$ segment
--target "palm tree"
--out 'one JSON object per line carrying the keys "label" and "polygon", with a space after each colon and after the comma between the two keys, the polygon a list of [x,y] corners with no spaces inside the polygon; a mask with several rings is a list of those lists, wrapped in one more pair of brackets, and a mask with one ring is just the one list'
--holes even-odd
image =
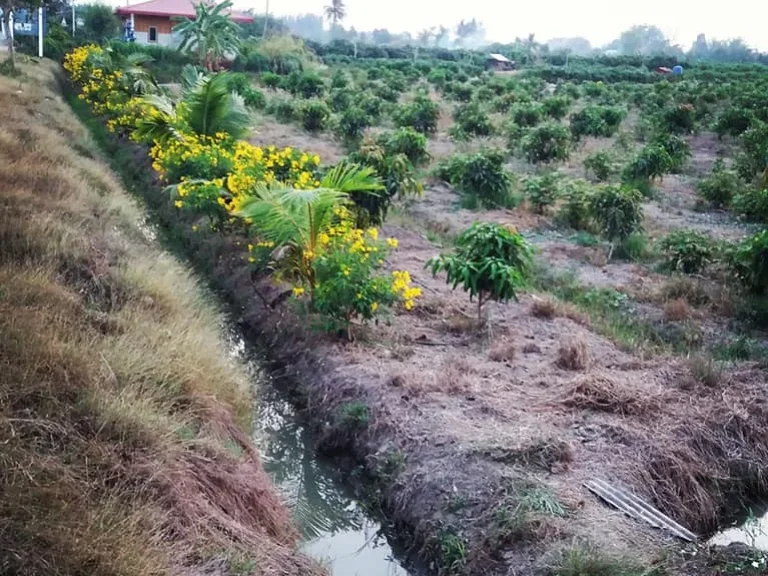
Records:
{"label": "palm tree", "polygon": [[331,0],[331,4],[324,7],[324,11],[327,18],[332,21],[333,29],[337,26],[339,22],[345,18],[346,14],[346,9],[343,0]]}
{"label": "palm tree", "polygon": [[175,106],[173,102],[164,96],[152,95],[144,97],[144,101],[152,107],[153,112],[141,121],[135,133],[140,140],[151,142],[165,142],[172,138],[179,138],[182,132],[189,131],[201,136],[212,136],[219,132],[224,132],[235,138],[242,136],[248,129],[250,117],[240,96],[230,91],[228,87],[229,73],[221,73],[209,76],[200,73],[192,66],[183,68],[181,76],[183,92],[180,104]]}
{"label": "palm tree", "polygon": [[239,26],[234,22],[229,14],[233,3],[229,0],[225,1],[213,6],[202,1],[195,4],[196,15],[194,19],[186,18],[173,28],[173,32],[182,35],[182,40],[179,46],[179,51],[197,51],[199,64],[210,70],[217,66],[226,54],[237,54],[239,50]]}
{"label": "palm tree", "polygon": [[92,56],[95,66],[102,69],[105,73],[121,72],[125,89],[133,94],[143,95],[157,92],[159,88],[156,80],[150,71],[145,68],[145,64],[154,61],[151,56],[138,52],[124,56],[114,52],[111,48],[107,47]]}
{"label": "palm tree", "polygon": [[308,254],[317,252],[319,235],[326,231],[333,221],[336,207],[350,202],[350,192],[376,193],[383,188],[372,168],[346,163],[341,163],[328,171],[321,181],[319,189],[297,190],[279,183],[269,185],[261,184],[256,187],[252,196],[244,201],[236,215],[252,222],[255,230],[266,240],[274,242],[276,246],[286,248],[280,267],[291,276],[298,277],[307,283],[310,288],[314,288],[314,272]]}

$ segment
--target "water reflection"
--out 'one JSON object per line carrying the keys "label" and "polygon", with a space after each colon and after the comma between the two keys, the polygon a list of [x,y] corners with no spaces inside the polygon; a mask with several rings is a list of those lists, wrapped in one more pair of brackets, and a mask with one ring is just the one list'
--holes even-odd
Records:
{"label": "water reflection", "polygon": [[707,542],[711,545],[727,546],[732,543],[741,543],[746,544],[764,552],[768,552],[768,511],[761,517],[754,517],[750,516],[741,526],[732,527],[724,530],[718,533]]}
{"label": "water reflection", "polygon": [[329,462],[316,457],[308,431],[300,423],[291,405],[282,399],[243,339],[235,331],[229,330],[228,335],[230,355],[246,361],[252,380],[257,387],[259,396],[254,417],[254,439],[260,451],[265,468],[292,514],[304,540],[302,548],[306,553],[327,565],[334,576],[409,576],[392,555],[392,551],[377,522],[366,516],[362,508],[338,481]]}

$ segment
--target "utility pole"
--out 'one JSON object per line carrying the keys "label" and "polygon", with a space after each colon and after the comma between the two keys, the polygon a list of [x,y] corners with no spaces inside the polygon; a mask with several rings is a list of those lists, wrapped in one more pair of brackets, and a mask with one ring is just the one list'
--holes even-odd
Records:
{"label": "utility pole", "polygon": [[42,6],[38,8],[38,57],[41,58],[43,57],[43,37],[44,33],[43,12],[43,8]]}
{"label": "utility pole", "polygon": [[266,38],[267,34],[269,17],[269,0],[266,0],[265,20],[264,25],[263,37]]}

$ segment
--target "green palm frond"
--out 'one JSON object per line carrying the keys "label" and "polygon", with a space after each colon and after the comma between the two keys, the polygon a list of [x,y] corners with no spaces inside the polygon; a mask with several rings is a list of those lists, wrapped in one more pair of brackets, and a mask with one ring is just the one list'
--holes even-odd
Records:
{"label": "green palm frond", "polygon": [[374,194],[384,189],[384,187],[375,170],[370,167],[364,167],[354,163],[345,162],[341,162],[329,170],[321,180],[321,187],[338,190],[350,194],[356,192],[365,192]]}
{"label": "green palm frond", "polygon": [[206,75],[195,66],[188,64],[181,69],[180,78],[180,83],[182,88],[182,92],[185,94],[197,88],[200,83],[205,76]]}
{"label": "green palm frond", "polygon": [[314,246],[318,235],[330,225],[334,209],[340,204],[347,200],[347,195],[339,190],[320,188],[308,190],[297,190],[279,183],[270,185],[260,185],[254,191],[254,195],[245,201],[236,215],[251,220],[255,229],[266,239],[274,242],[278,245]]}
{"label": "green palm frond", "polygon": [[242,136],[247,130],[250,123],[250,116],[241,99],[233,96],[228,89],[227,73],[223,73],[201,79],[193,90],[189,91],[184,97],[185,111],[185,121],[196,134],[211,136],[218,132],[225,132],[236,138]]}
{"label": "green palm frond", "polygon": [[140,120],[134,134],[140,141],[147,142],[155,142],[164,143],[171,139],[181,139],[181,132],[179,128],[180,120],[177,116],[173,103],[166,97],[157,95],[147,95],[142,99],[144,103],[153,108],[153,112],[147,115]]}

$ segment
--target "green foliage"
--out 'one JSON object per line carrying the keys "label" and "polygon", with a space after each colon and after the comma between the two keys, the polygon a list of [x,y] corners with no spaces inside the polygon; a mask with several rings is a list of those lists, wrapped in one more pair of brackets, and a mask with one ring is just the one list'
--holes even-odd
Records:
{"label": "green foliage", "polygon": [[571,102],[569,98],[564,96],[553,96],[542,100],[542,105],[544,114],[556,120],[560,120],[566,116],[570,107]]}
{"label": "green foliage", "polygon": [[453,185],[465,196],[465,200],[468,206],[473,206],[479,203],[488,208],[503,206],[509,206],[512,201],[511,194],[511,176],[504,167],[504,154],[497,150],[484,150],[472,155],[455,155],[448,159],[441,162],[437,169],[437,176]]}
{"label": "green foliage", "polygon": [[715,247],[713,241],[707,236],[697,231],[681,229],[670,233],[660,241],[659,246],[663,256],[663,262],[666,269],[688,274],[699,273],[713,260],[715,253]]}
{"label": "green foliage", "polygon": [[261,83],[268,88],[273,89],[277,89],[280,85],[282,78],[281,76],[275,73],[271,72],[265,72],[261,74],[260,79]]}
{"label": "green foliage", "polygon": [[349,79],[343,70],[340,69],[336,69],[333,74],[331,80],[331,89],[343,89],[348,87],[349,83]]}
{"label": "green foliage", "polygon": [[393,115],[394,123],[399,127],[410,127],[424,134],[428,134],[436,132],[439,115],[439,106],[429,98],[427,94],[420,92],[410,104],[405,104],[396,108]]}
{"label": "green foliage", "polygon": [[590,213],[597,225],[600,234],[612,242],[623,240],[633,233],[641,230],[643,221],[642,196],[637,190],[628,187],[613,185],[602,185],[589,197],[589,205]]}
{"label": "green foliage", "polygon": [[513,106],[510,113],[510,117],[515,124],[522,127],[527,127],[534,126],[542,121],[544,116],[544,107],[540,104],[536,102],[527,102],[523,103],[519,103]]}
{"label": "green foliage", "polygon": [[329,108],[323,101],[317,100],[310,100],[301,104],[299,108],[299,113],[304,129],[311,132],[322,131],[326,126],[331,114]]}
{"label": "green foliage", "polygon": [[564,201],[558,212],[557,217],[558,222],[575,230],[588,230],[590,223],[589,198],[591,191],[588,185],[584,181],[568,180],[564,186]]}
{"label": "green foliage", "polygon": [[662,112],[661,120],[664,130],[668,130],[673,132],[689,134],[694,132],[696,119],[696,110],[694,106],[690,104],[681,104],[668,107]]}
{"label": "green foliage", "polygon": [[461,133],[472,136],[491,136],[494,132],[494,127],[489,116],[483,109],[478,102],[474,101],[457,107],[454,112],[453,117]]}
{"label": "green foliage", "polygon": [[741,178],[749,182],[753,180],[756,175],[762,175],[765,182],[766,178],[766,170],[768,170],[768,123],[760,121],[756,121],[742,134],[742,152],[737,156],[736,163],[737,170]]}
{"label": "green foliage", "polygon": [[295,71],[287,76],[282,78],[280,86],[292,94],[306,99],[322,97],[325,91],[325,85],[323,80],[320,76],[313,72],[305,71],[303,72]]}
{"label": "green foliage", "polygon": [[733,273],[743,286],[755,294],[764,294],[768,288],[768,230],[763,230],[737,244],[728,255],[728,263]]}
{"label": "green foliage", "polygon": [[654,572],[646,569],[639,565],[633,560],[628,558],[619,558],[607,556],[593,549],[575,547],[562,551],[546,569],[544,576],[651,576]]}
{"label": "green foliage", "polygon": [[697,190],[699,195],[711,205],[718,208],[724,208],[729,206],[734,196],[740,193],[742,188],[742,184],[735,172],[725,169],[725,165],[722,159],[718,159],[714,165],[711,174],[697,183]]}
{"label": "green foliage", "polygon": [[291,122],[298,116],[297,106],[293,100],[285,99],[276,102],[268,111],[273,112],[278,121],[285,123]]}
{"label": "green foliage", "polygon": [[396,147],[403,143],[384,135],[378,142],[369,140],[363,143],[358,151],[349,156],[351,160],[365,166],[372,168],[384,184],[384,190],[374,194],[359,194],[353,191],[349,194],[358,208],[358,226],[376,225],[383,223],[392,202],[397,196],[402,198],[422,193],[423,187],[417,179],[414,166],[404,152],[396,152]]}
{"label": "green foliage", "polygon": [[548,207],[554,205],[559,195],[560,189],[557,174],[553,172],[551,172],[539,177],[528,177],[523,180],[523,187],[528,201],[535,213],[543,214]]}
{"label": "green foliage", "polygon": [[584,161],[584,166],[587,171],[591,171],[595,179],[599,182],[603,182],[608,180],[613,172],[613,165],[611,155],[605,151],[596,151],[587,156]]}
{"label": "green foliage", "polygon": [[753,188],[744,189],[733,198],[732,203],[732,210],[743,217],[748,220],[760,222],[768,222],[768,188]]}
{"label": "green foliage", "polygon": [[240,28],[232,19],[229,12],[232,8],[232,2],[228,0],[215,4],[200,3],[194,4],[195,18],[185,18],[173,27],[173,33],[181,36],[181,41],[178,49],[183,52],[195,52],[200,65],[210,70],[216,69],[227,54],[238,54],[240,43]]}
{"label": "green foliage", "polygon": [[339,117],[335,129],[336,134],[347,143],[352,144],[358,141],[362,137],[364,132],[370,125],[370,117],[361,109],[355,106],[352,106],[344,111]]}
{"label": "green foliage", "polygon": [[570,126],[573,139],[578,140],[584,136],[607,137],[613,136],[618,130],[622,121],[626,115],[625,110],[615,107],[607,106],[589,105],[570,116]]}
{"label": "green foliage", "polygon": [[438,558],[438,564],[448,573],[459,573],[463,571],[466,563],[466,558],[467,552],[466,547],[466,543],[463,537],[451,532],[442,532],[437,536]]}
{"label": "green foliage", "polygon": [[423,165],[429,161],[430,156],[427,150],[427,140],[424,135],[409,127],[403,127],[391,133],[384,134],[379,137],[379,141],[385,148],[388,154],[402,154],[406,156],[411,163],[415,166]]}
{"label": "green foliage", "polygon": [[121,28],[120,20],[116,16],[112,7],[104,4],[87,4],[82,8],[81,15],[84,23],[80,29],[84,41],[100,44],[120,36]]}
{"label": "green foliage", "polygon": [[738,106],[730,106],[721,112],[714,126],[714,130],[721,138],[726,135],[737,137],[744,133],[751,125],[755,119],[755,115],[751,110]]}
{"label": "green foliage", "polygon": [[687,140],[677,135],[664,132],[659,132],[651,140],[651,145],[658,145],[664,148],[669,156],[671,162],[669,168],[669,172],[675,173],[679,173],[692,155],[690,145]]}
{"label": "green foliage", "polygon": [[483,303],[490,299],[503,302],[517,298],[517,290],[525,284],[531,269],[531,249],[520,234],[498,224],[481,222],[473,225],[461,233],[456,240],[454,253],[447,255],[443,254],[428,261],[426,266],[435,275],[442,271],[447,272],[447,283],[451,284],[453,289],[461,284],[464,291],[469,292],[470,299],[478,298],[478,318],[481,313]]}
{"label": "green foliage", "polygon": [[369,408],[366,404],[359,402],[353,402],[342,405],[339,411],[339,425],[349,432],[362,431],[368,428],[370,419],[370,412]]}
{"label": "green foliage", "polygon": [[648,259],[651,255],[651,251],[649,247],[649,241],[647,236],[641,232],[636,232],[631,234],[619,242],[615,247],[613,254],[618,258],[626,260],[638,262]]}
{"label": "green foliage", "polygon": [[354,93],[348,89],[344,88],[338,88],[332,90],[329,96],[328,101],[330,108],[335,112],[341,112],[349,108],[353,104]]}
{"label": "green foliage", "polygon": [[521,152],[528,161],[535,164],[567,161],[570,155],[571,137],[569,129],[554,121],[550,121],[531,128],[522,138],[520,145]]}
{"label": "green foliage", "polygon": [[244,103],[248,108],[259,109],[264,108],[266,104],[266,99],[263,93],[252,86],[249,77],[242,73],[233,73],[228,75],[227,80],[227,87],[230,91],[235,92],[243,98]]}
{"label": "green foliage", "polygon": [[632,183],[644,181],[649,182],[656,178],[660,178],[671,171],[674,163],[666,149],[660,144],[646,144],[637,154],[625,167],[622,173],[622,178],[625,183]]}

